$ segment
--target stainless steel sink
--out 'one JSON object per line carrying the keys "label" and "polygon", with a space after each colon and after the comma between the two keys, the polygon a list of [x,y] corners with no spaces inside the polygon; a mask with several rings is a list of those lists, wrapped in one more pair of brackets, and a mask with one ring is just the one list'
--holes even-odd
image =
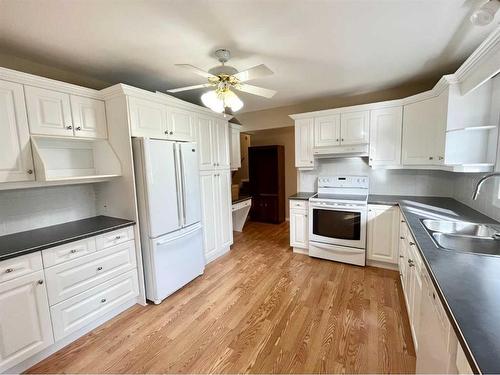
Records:
{"label": "stainless steel sink", "polygon": [[439,247],[446,249],[480,254],[495,255],[500,255],[500,241],[492,238],[484,237],[461,236],[437,232],[433,232],[432,236]]}
{"label": "stainless steel sink", "polygon": [[500,256],[500,226],[495,224],[481,224],[466,222],[458,222],[443,220],[423,219],[422,223],[433,239],[438,248],[457,251],[481,254]]}
{"label": "stainless steel sink", "polygon": [[457,222],[442,220],[423,219],[422,222],[425,228],[433,232],[437,232],[462,236],[468,236],[485,238],[491,238],[500,235],[500,226],[492,224],[479,224],[467,222]]}

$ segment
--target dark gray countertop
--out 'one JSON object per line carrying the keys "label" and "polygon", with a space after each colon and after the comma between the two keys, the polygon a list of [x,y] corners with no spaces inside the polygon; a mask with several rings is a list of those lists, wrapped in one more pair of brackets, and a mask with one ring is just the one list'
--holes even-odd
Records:
{"label": "dark gray countertop", "polygon": [[300,200],[307,200],[311,197],[317,193],[314,192],[297,192],[297,193],[290,196],[289,199]]}
{"label": "dark gray countertop", "polygon": [[0,261],[22,255],[86,238],[124,227],[135,225],[134,221],[105,216],[98,216],[89,218],[27,231],[0,236]]}
{"label": "dark gray countertop", "polygon": [[458,338],[473,370],[485,373],[500,373],[500,257],[457,252],[438,249],[421,223],[422,218],[433,218],[469,221],[483,223],[497,223],[492,219],[451,198],[369,195],[369,204],[399,204],[432,279]]}

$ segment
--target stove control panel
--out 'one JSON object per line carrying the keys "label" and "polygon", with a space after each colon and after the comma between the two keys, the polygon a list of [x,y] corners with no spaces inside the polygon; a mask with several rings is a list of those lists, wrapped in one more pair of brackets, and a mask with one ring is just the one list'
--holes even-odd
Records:
{"label": "stove control panel", "polygon": [[339,175],[335,176],[322,176],[318,177],[318,188],[351,188],[368,189],[369,185],[369,178],[366,176],[344,176]]}

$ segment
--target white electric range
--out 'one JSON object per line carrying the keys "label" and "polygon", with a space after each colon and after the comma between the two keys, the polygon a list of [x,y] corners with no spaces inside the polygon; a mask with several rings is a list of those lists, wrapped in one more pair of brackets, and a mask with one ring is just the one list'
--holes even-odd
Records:
{"label": "white electric range", "polygon": [[309,199],[309,255],[315,257],[364,266],[366,257],[366,236],[367,208],[369,181],[368,176],[320,176],[318,180],[318,193]]}

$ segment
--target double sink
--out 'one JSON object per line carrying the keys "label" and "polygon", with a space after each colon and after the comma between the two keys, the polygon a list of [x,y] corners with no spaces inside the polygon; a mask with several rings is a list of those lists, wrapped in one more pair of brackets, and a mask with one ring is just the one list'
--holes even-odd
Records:
{"label": "double sink", "polygon": [[466,222],[458,222],[443,220],[423,219],[422,223],[433,239],[438,248],[442,249],[465,252],[480,254],[500,256],[500,225],[494,224],[481,224]]}

